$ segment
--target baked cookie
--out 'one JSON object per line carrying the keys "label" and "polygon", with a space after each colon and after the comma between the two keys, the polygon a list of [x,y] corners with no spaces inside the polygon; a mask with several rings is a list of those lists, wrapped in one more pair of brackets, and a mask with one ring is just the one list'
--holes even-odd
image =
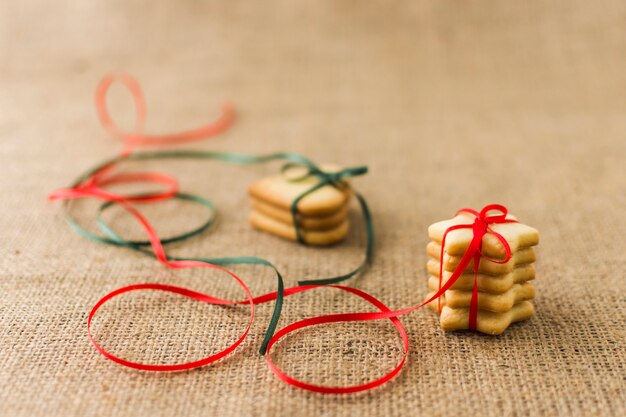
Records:
{"label": "baked cookie", "polygon": [[[479,265],[479,272],[484,274],[493,275],[499,275],[506,274],[512,271],[515,267],[532,263],[536,261],[536,253],[533,247],[522,249],[516,252],[512,253],[511,259],[507,262],[502,264],[490,261],[485,258],[481,258]],[[444,252],[444,270],[453,272],[460,263],[462,256],[454,255],[450,255]],[[427,245],[427,252],[428,256],[438,262],[440,257],[441,245],[430,241]],[[473,272],[473,261],[471,261],[464,272]]]}
{"label": "baked cookie", "polygon": [[[317,245],[321,246],[330,245],[340,242],[347,236],[349,229],[349,223],[347,219],[334,228],[326,230],[314,230],[300,229],[301,236],[305,243],[312,245]],[[250,223],[256,228],[283,238],[296,241],[297,239],[295,228],[271,217],[257,211],[253,210],[249,217]]]}
{"label": "baked cookie", "polygon": [[[503,236],[509,245],[512,253],[518,252],[519,250],[537,245],[539,242],[539,234],[537,230],[521,223],[501,223],[489,225],[489,228]],[[446,251],[449,255],[456,256],[462,256],[468,248],[473,236],[473,232],[470,227],[469,229],[460,229],[449,232],[446,238]],[[428,233],[431,240],[441,244],[444,233],[450,226],[461,224],[472,224],[476,218],[469,214],[462,213],[453,218],[432,224],[428,229]],[[483,255],[497,259],[504,259],[506,255],[505,249],[500,240],[490,233],[484,235],[482,242],[482,251]],[[507,219],[516,219],[511,215],[507,215]]]}
{"label": "baked cookie", "polygon": [[[520,302],[533,299],[535,295],[535,289],[531,283],[525,283],[521,284],[516,284],[509,290],[500,294],[494,294],[478,291],[478,308],[482,310],[486,310],[498,313],[505,313],[512,309],[514,305]],[[448,290],[445,293],[445,300],[442,298],[442,304],[451,308],[469,308],[471,303],[472,291]],[[426,300],[434,295],[438,289],[438,282],[433,282],[429,279],[429,288],[432,292],[428,294]],[[439,307],[436,300],[427,305],[435,310]]]}
{"label": "baked cookie", "polygon": [[[477,330],[483,333],[493,335],[498,335],[504,332],[508,328],[511,323],[529,319],[534,315],[535,311],[531,302],[527,301],[523,301],[513,306],[509,311],[503,313],[499,313],[483,310],[478,310],[477,321]],[[454,309],[444,305],[440,317],[440,324],[442,329],[446,331],[460,330],[469,328],[469,308],[464,308]]]}
{"label": "baked cookie", "polygon": [[[262,202],[270,204],[281,209],[289,211],[294,200],[320,182],[317,176],[311,175],[292,182],[289,175],[281,173],[255,181],[248,188],[249,195],[253,198]],[[331,185],[326,185],[306,196],[299,202],[297,208],[299,213],[306,216],[325,216],[334,214],[347,204],[351,194],[346,182],[346,188],[339,189]],[[323,166],[324,171],[340,171],[336,167],[328,166]]]}
{"label": "baked cookie", "polygon": [[[348,212],[348,205],[343,205],[335,212],[321,216],[314,216],[298,215],[297,220],[299,227],[308,230],[327,230],[335,228],[346,220]],[[251,205],[253,210],[270,217],[292,227],[294,226],[292,212],[255,198],[251,198]]]}
{"label": "baked cookie", "polygon": [[[514,284],[523,283],[535,279],[535,268],[533,264],[524,264],[526,265],[517,266],[509,273],[501,275],[492,275],[478,274],[476,277],[478,287],[480,291],[498,294],[503,293],[512,288]],[[472,291],[475,277],[473,271],[469,271],[459,276],[450,289],[455,290],[467,290]],[[429,286],[432,282],[436,283],[438,289],[439,277],[439,263],[431,258],[427,264],[427,271],[429,275]],[[452,272],[443,270],[442,284],[446,282],[452,276]]]}

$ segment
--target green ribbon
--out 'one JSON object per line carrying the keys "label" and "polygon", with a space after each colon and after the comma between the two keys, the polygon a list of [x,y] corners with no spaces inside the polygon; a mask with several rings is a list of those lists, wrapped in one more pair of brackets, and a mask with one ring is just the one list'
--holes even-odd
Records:
{"label": "green ribbon", "polygon": [[[116,204],[112,201],[105,202],[99,208],[96,222],[101,231],[102,231],[110,237],[106,237],[93,233],[82,227],[70,213],[69,206],[69,200],[66,204],[66,219],[71,228],[83,236],[91,240],[106,244],[134,248],[139,248],[151,245],[150,241],[146,240],[127,240],[122,238],[111,229],[102,218],[102,212]],[[161,239],[161,243],[164,245],[185,240],[201,233],[211,227],[215,220],[216,210],[214,204],[210,201],[199,196],[187,193],[176,193],[173,198],[185,201],[189,201],[203,206],[209,210],[210,215],[205,222],[196,228],[184,233],[167,238]],[[140,197],[147,196],[150,194],[136,194],[131,197]]]}
{"label": "green ribbon", "polygon": [[[359,167],[349,168],[335,172],[325,172],[314,166],[308,166],[308,172],[300,177],[287,180],[294,182],[301,181],[311,175],[316,176],[320,179],[319,183],[313,186],[309,189],[298,196],[291,204],[290,210],[298,242],[302,244],[307,244],[302,237],[300,228],[298,226],[298,203],[308,195],[327,185],[330,185],[340,190],[344,190],[350,188],[344,181],[349,178],[367,173],[367,167]],[[366,202],[362,195],[351,189],[352,193],[357,197],[362,212],[367,236],[366,255],[361,264],[355,269],[347,274],[330,278],[318,279],[298,281],[298,285],[326,285],[339,283],[350,278],[358,273],[366,267],[370,261],[373,250],[373,237],[374,235],[372,221],[370,212]],[[285,164],[281,171],[284,173],[290,168],[298,164],[292,163]]]}
{"label": "green ribbon", "polygon": [[[360,265],[349,273],[334,277],[298,281],[298,285],[322,285],[335,284],[346,280],[363,271],[370,263],[373,255],[374,235],[371,214],[363,196],[344,183],[346,179],[367,173],[367,167],[354,167],[335,172],[325,172],[308,159],[295,153],[277,153],[261,156],[226,152],[182,151],[166,151],[146,152],[120,156],[111,159],[86,172],[71,187],[78,186],[97,172],[108,166],[127,160],[178,159],[208,159],[246,165],[264,163],[279,160],[287,161],[280,172],[284,173],[292,166],[303,166],[308,170],[302,177],[288,179],[288,181],[300,181],[311,175],[317,177],[320,181],[297,197],[293,202],[290,209],[298,242],[306,244],[302,238],[297,219],[297,205],[306,196],[327,185],[343,190],[349,188],[358,200],[362,212],[367,238],[365,256]],[[169,260],[192,260],[217,265],[263,265],[273,269],[277,278],[277,295],[273,312],[259,352],[264,356],[268,344],[276,329],[281,314],[284,297],[284,280],[277,268],[267,260],[256,257],[195,258],[173,257],[166,255]],[[102,211],[118,203],[110,201],[101,205],[98,212],[97,225],[106,236],[95,234],[82,227],[70,213],[68,201],[66,205],[66,218],[72,229],[89,239],[102,243],[129,248],[147,255],[155,257],[154,253],[146,249],[150,242],[138,240],[127,240],[111,228],[102,218]],[[187,193],[176,193],[174,198],[195,203],[207,208],[211,214],[203,224],[193,230],[161,240],[165,244],[182,241],[199,234],[208,229],[215,221],[215,207],[212,202],[199,196]],[[145,196],[141,194],[132,197]]]}

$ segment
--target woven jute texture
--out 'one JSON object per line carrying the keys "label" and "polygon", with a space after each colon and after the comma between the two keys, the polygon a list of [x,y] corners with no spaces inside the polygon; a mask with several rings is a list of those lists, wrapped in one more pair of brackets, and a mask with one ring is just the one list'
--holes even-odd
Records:
{"label": "woven jute texture", "polygon": [[[1,2],[0,18],[0,416],[399,416],[622,415],[626,414],[625,345],[626,71],[626,4],[622,1],[426,2],[340,1],[303,2],[187,1],[166,2],[121,0],[109,2]],[[302,392],[277,380],[257,353],[272,306],[260,306],[250,335],[235,353],[216,364],[188,372],[158,374],[136,371],[113,364],[95,351],[87,338],[86,317],[96,301],[109,291],[132,283],[157,282],[181,285],[223,297],[242,298],[241,290],[223,274],[201,270],[173,271],[138,253],[93,243],[73,233],[65,223],[60,205],[46,202],[47,192],[69,184],[82,171],[121,150],[121,145],[105,133],[95,117],[92,94],[100,77],[110,70],[133,72],[147,92],[149,132],[180,130],[205,123],[217,115],[221,101],[234,100],[239,114],[235,126],[219,137],[187,148],[258,153],[293,150],[321,163],[370,166],[370,174],[352,181],[371,204],[377,235],[375,261],[368,273],[350,282],[396,308],[418,304],[427,292],[426,226],[452,215],[457,209],[499,202],[542,233],[538,248],[536,316],[495,338],[469,332],[443,334],[433,313],[425,309],[401,318],[410,333],[411,348],[407,365],[393,382],[367,393],[335,397]],[[250,229],[246,184],[278,170],[280,165],[243,167],[214,162],[163,162],[128,165],[128,169],[162,170],[179,177],[183,189],[212,199],[219,206],[219,222],[210,232],[169,248],[171,254],[195,256],[253,255],[267,258],[279,267],[291,287],[298,279],[332,275],[352,269],[361,259],[365,233],[357,226],[342,245],[326,249],[305,248]],[[164,364],[196,359],[227,346],[245,329],[247,308],[217,308],[164,293],[127,294],[105,306],[94,323],[94,334],[106,348],[128,359]],[[278,344],[273,354],[280,367],[306,381],[332,385],[361,383],[389,371],[401,357],[401,342],[389,321],[325,326],[296,333]],[[280,325],[321,314],[372,309],[347,294],[326,289],[288,298]],[[167,202],[144,209],[163,236],[200,224],[205,213],[189,205]],[[256,295],[274,290],[276,277],[262,267],[234,267]],[[132,105],[120,87],[109,100],[115,116],[124,126],[132,126]],[[121,210],[111,209],[105,217],[130,237],[142,233]],[[94,227],[95,204],[80,203],[74,209],[87,226]],[[355,225],[360,221],[356,205],[350,215]]]}

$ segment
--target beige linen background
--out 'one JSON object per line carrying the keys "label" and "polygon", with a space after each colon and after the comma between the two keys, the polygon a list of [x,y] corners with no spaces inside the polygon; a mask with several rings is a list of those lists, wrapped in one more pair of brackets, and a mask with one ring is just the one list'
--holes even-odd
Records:
{"label": "beige linen background", "polygon": [[[120,1],[103,2],[1,2],[0,14],[0,416],[279,416],[625,415],[625,271],[626,3],[619,1],[430,2],[370,1],[272,2]],[[93,107],[93,92],[100,77],[110,70],[126,70],[137,76],[147,93],[149,132],[181,130],[212,120],[224,99],[236,102],[237,124],[218,138],[186,147],[259,153],[292,150],[318,161],[346,165],[368,164],[371,172],[353,182],[370,202],[377,232],[376,257],[370,272],[350,282],[396,308],[417,304],[426,293],[426,227],[465,206],[479,208],[492,201],[506,204],[523,221],[541,230],[535,318],[493,338],[469,333],[443,334],[432,311],[421,310],[402,318],[410,334],[411,349],[405,370],[385,387],[359,395],[332,397],[295,390],[275,378],[257,352],[272,306],[260,306],[250,335],[235,353],[219,363],[189,372],[156,375],[122,368],[98,354],[87,339],[86,320],[90,308],[104,294],[122,285],[150,281],[182,285],[220,296],[241,298],[241,291],[223,275],[207,271],[172,271],[139,254],[94,243],[74,234],[65,223],[60,205],[46,202],[46,194],[71,182],[77,175],[122,148],[99,126]],[[212,198],[221,209],[218,227],[171,249],[171,253],[194,256],[256,255],[276,262],[291,286],[300,278],[325,276],[349,270],[360,261],[364,235],[356,226],[347,241],[332,249],[306,249],[252,230],[248,225],[246,187],[251,180],[276,171],[280,165],[241,167],[214,162],[154,162],[127,167],[167,171],[180,178],[183,189]],[[95,323],[95,334],[106,347],[126,358],[161,364],[196,359],[224,347],[241,333],[248,317],[246,308],[216,308],[163,293],[127,295],[105,307]],[[306,381],[333,384],[359,383],[387,372],[400,359],[401,345],[389,322],[334,325],[300,332],[277,346],[274,357],[283,368]],[[324,290],[288,298],[281,325],[315,315],[372,308],[345,294]],[[173,202],[145,209],[163,236],[199,223],[203,211]],[[275,278],[264,268],[238,267],[237,271],[257,294],[275,289]],[[132,107],[121,89],[114,90],[111,104],[121,124],[132,125]],[[120,210],[106,214],[115,227],[137,237],[141,233]],[[81,204],[75,210],[92,227],[95,205]]]}

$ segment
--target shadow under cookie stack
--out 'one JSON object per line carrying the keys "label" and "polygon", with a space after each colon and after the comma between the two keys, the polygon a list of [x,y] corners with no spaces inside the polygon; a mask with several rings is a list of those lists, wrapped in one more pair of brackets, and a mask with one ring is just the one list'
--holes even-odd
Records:
{"label": "shadow under cookie stack", "polygon": [[[504,223],[490,225],[491,229],[504,237],[511,249],[511,259],[505,263],[492,262],[488,258],[503,260],[507,255],[502,243],[492,234],[488,233],[483,236],[482,245],[482,257],[479,263],[478,275],[475,276],[473,260],[454,283],[441,298],[440,324],[443,330],[449,331],[469,328],[469,313],[475,277],[478,289],[478,311],[476,323],[476,330],[483,333],[494,335],[502,334],[511,323],[528,319],[534,315],[534,307],[532,301],[535,296],[535,289],[531,281],[535,279],[535,267],[536,254],[533,247],[539,243],[539,234],[536,229],[520,223]],[[427,300],[439,290],[440,263],[443,262],[441,286],[450,278],[470,245],[473,234],[472,229],[464,229],[454,230],[448,233],[442,259],[441,258],[441,244],[445,231],[452,225],[473,223],[474,219],[471,215],[462,213],[452,219],[432,224],[428,230],[430,241],[427,246],[428,261],[427,265],[429,294]],[[438,300],[427,304],[432,310],[439,311]],[[514,219],[513,215],[506,218]]]}
{"label": "shadow under cookie stack", "polygon": [[[300,167],[294,167],[288,172],[267,177],[254,182],[248,188],[252,209],[249,220],[253,227],[265,232],[290,240],[297,240],[291,208],[294,201],[301,195],[320,182],[319,178],[313,175],[301,176],[307,172]],[[349,229],[348,210],[351,194],[348,187],[341,190],[330,185],[326,185],[303,197],[297,204],[297,221],[301,236],[305,243],[319,246],[335,244],[343,240],[347,236]],[[334,171],[333,167],[324,166],[324,171]]]}

